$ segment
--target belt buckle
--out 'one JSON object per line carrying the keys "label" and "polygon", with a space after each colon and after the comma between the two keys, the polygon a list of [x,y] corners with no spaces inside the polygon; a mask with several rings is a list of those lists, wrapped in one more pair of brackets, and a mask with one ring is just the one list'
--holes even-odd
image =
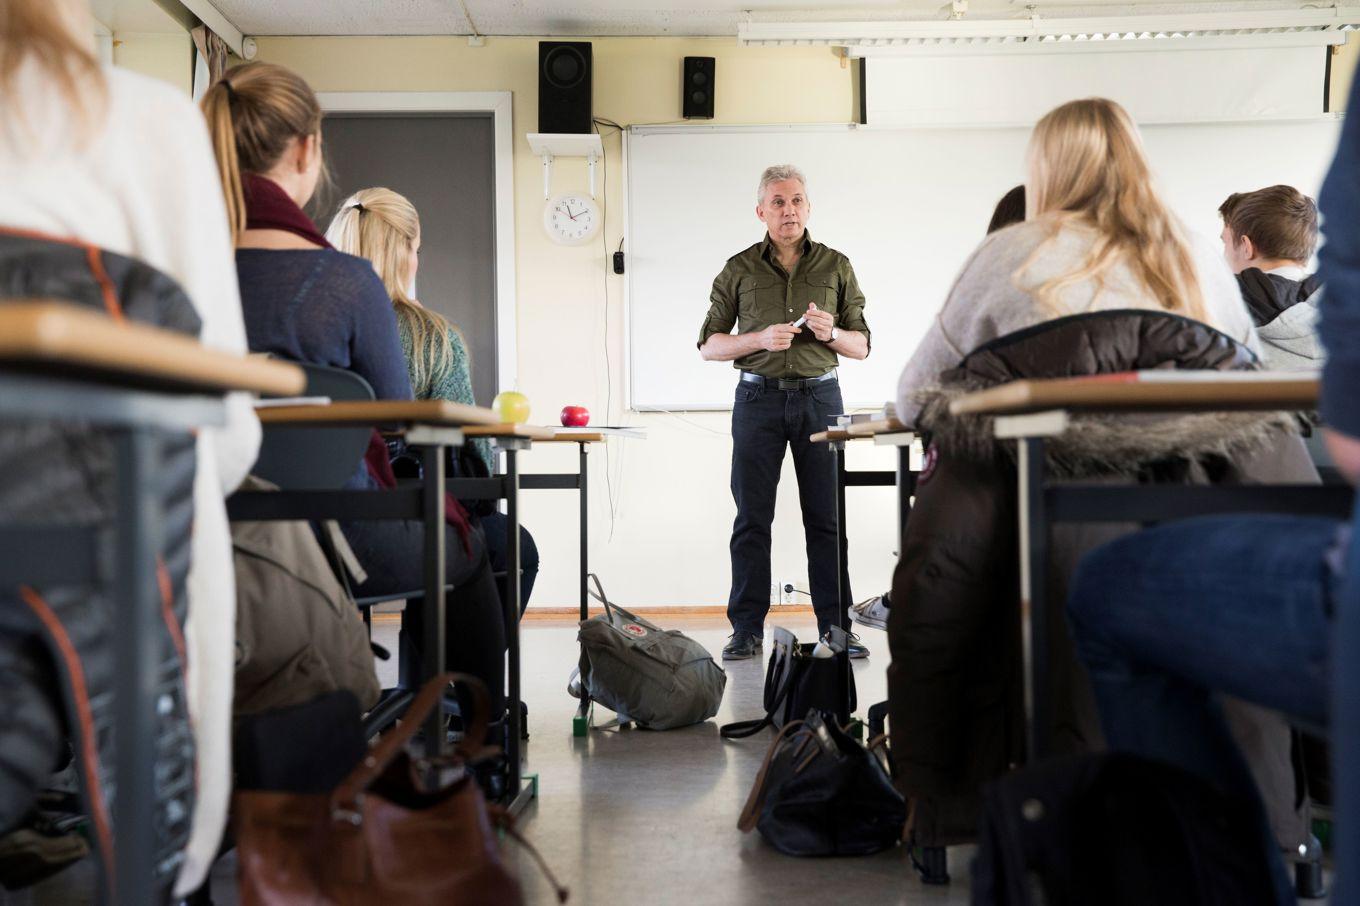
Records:
{"label": "belt buckle", "polygon": [[803,389],[803,381],[800,379],[778,379],[778,389],[781,391],[793,391]]}

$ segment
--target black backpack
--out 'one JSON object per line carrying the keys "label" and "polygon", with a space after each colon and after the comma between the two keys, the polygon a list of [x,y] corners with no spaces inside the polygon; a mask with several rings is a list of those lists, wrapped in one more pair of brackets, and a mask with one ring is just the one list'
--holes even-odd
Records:
{"label": "black backpack", "polygon": [[1229,797],[1195,774],[1135,756],[1119,753],[1075,756],[1046,762],[996,781],[984,788],[978,853],[972,868],[972,903],[977,906],[1255,906],[1273,906],[1275,900],[1269,868],[1268,836],[1258,807],[1251,801]]}

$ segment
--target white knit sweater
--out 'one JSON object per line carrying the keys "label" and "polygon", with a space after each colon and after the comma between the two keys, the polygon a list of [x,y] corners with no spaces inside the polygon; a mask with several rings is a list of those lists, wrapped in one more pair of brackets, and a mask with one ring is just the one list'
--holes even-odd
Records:
{"label": "white knit sweater", "polygon": [[[20,71],[15,96],[0,98],[0,224],[75,239],[142,260],[176,279],[187,292],[202,322],[201,340],[207,346],[243,354],[247,349],[232,247],[218,178],[204,121],[191,100],[167,84],[118,69],[107,70],[108,106],[100,127],[81,144],[68,105],[46,76],[30,65]],[[176,888],[181,894],[199,886],[216,852],[225,821],[230,783],[230,718],[234,671],[235,589],[224,497],[238,486],[257,457],[261,429],[247,396],[230,398],[228,425],[199,432],[194,493],[195,515],[188,582],[188,700],[197,735],[199,799],[186,861]]]}
{"label": "white knit sweater", "polygon": [[[1015,275],[1051,234],[1051,224],[1041,220],[1016,224],[988,236],[968,259],[932,325],[906,365],[900,377],[896,403],[898,417],[910,424],[917,414],[917,405],[910,397],[915,390],[934,384],[941,372],[957,365],[965,355],[988,341],[1061,316],[1117,309],[1160,309],[1159,305],[1124,264],[1107,271],[1099,285],[1091,279],[1065,288],[1058,297],[1057,312],[1041,307],[1026,287],[1038,287],[1051,278],[1076,271],[1084,264],[1097,235],[1092,228],[1069,224],[1059,229],[1019,281]],[[1259,341],[1236,281],[1218,250],[1206,240],[1191,236],[1190,245],[1209,324],[1260,353]]]}

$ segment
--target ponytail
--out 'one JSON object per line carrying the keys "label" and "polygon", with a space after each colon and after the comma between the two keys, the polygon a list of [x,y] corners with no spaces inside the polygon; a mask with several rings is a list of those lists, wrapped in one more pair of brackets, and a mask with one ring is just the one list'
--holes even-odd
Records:
{"label": "ponytail", "polygon": [[[247,216],[243,190],[243,173],[266,174],[277,164],[291,140],[320,135],[322,112],[314,92],[302,78],[290,70],[276,64],[252,62],[230,70],[208,89],[201,103],[213,145],[230,225],[235,239],[246,229]],[[323,164],[322,181],[328,178]]]}
{"label": "ponytail", "polygon": [[246,225],[246,214],[240,167],[231,107],[233,92],[227,77],[223,76],[207,90],[201,102],[201,108],[206,119],[215,157],[217,162],[228,219],[234,242],[238,240]]}

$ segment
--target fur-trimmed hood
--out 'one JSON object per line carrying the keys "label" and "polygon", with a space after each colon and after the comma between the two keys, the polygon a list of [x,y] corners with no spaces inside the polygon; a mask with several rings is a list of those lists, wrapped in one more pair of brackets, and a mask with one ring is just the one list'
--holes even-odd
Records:
{"label": "fur-trimmed hood", "polygon": [[[961,395],[1016,380],[1073,377],[1152,369],[1253,371],[1260,367],[1253,352],[1208,325],[1173,314],[1139,310],[1122,310],[1064,317],[1002,337],[974,350],[955,368],[943,373],[937,385],[918,390],[913,399],[922,406],[916,424],[944,454],[985,461],[1000,456],[1013,457],[1013,446],[995,442],[992,416],[950,414],[949,403]],[[1170,459],[1201,460],[1210,456],[1231,459],[1260,449],[1294,421],[1291,413],[1208,412],[1173,414],[1082,414],[1074,416],[1074,427],[1047,443],[1050,466],[1061,477],[1081,477],[1135,472],[1151,462]]]}

